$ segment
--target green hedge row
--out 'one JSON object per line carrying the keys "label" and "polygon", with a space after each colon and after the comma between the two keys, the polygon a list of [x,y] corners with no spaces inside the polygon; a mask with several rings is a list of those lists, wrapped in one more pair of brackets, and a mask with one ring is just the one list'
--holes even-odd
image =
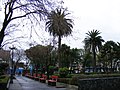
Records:
{"label": "green hedge row", "polygon": [[3,76],[0,76],[0,83],[7,83],[9,79],[9,76],[5,75],[1,75]]}
{"label": "green hedge row", "polygon": [[58,78],[58,82],[64,83],[72,85],[76,85],[77,87],[78,83],[78,79],[77,81],[76,78]]}
{"label": "green hedge row", "polygon": [[3,75],[1,76],[0,77],[0,90],[7,90],[8,89],[7,85],[9,80],[9,76]]}
{"label": "green hedge row", "polygon": [[78,87],[78,80],[80,79],[93,78],[98,78],[111,77],[120,77],[120,74],[118,73],[114,74],[88,74],[90,75],[82,74],[78,74],[72,75],[72,78],[59,78],[58,81],[64,83],[73,85],[77,85]]}

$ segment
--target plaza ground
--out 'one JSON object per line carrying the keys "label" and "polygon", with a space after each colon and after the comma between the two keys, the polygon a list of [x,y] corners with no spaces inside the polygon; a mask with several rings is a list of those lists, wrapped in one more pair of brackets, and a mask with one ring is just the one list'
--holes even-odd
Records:
{"label": "plaza ground", "polygon": [[13,79],[13,84],[10,84],[9,89],[10,90],[78,90],[78,87],[77,86],[69,85],[57,82],[57,85],[55,86],[50,86],[46,83],[41,83],[41,82],[30,79],[23,76],[15,76],[15,79]]}

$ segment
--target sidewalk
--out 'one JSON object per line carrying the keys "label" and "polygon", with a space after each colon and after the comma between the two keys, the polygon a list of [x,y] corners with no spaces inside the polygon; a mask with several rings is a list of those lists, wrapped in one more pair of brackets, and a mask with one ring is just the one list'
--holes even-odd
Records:
{"label": "sidewalk", "polygon": [[23,90],[20,84],[17,80],[18,79],[13,79],[13,84],[10,84],[9,89],[7,90]]}
{"label": "sidewalk", "polygon": [[16,76],[15,78],[17,79],[13,79],[13,84],[10,84],[9,89],[10,90],[77,90],[79,89],[75,89],[72,87],[67,87],[69,86],[64,84],[58,83],[57,82],[57,87],[53,86],[49,86],[45,83],[41,83],[38,81],[33,80],[22,76]]}

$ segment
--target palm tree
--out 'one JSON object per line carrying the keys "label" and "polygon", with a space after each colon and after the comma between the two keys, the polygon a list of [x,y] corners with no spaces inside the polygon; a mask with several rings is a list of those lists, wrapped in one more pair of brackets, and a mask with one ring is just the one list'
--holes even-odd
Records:
{"label": "palm tree", "polygon": [[85,34],[89,35],[84,39],[85,47],[86,50],[92,51],[93,55],[93,67],[95,70],[96,66],[96,53],[98,49],[100,51],[102,45],[102,41],[103,43],[104,41],[100,35],[99,37],[100,32],[98,30],[94,30],[92,31],[87,31],[89,32]]}
{"label": "palm tree", "polygon": [[58,37],[58,57],[59,67],[60,65],[60,57],[59,52],[60,54],[61,41],[62,37],[66,37],[72,33],[73,24],[72,26],[73,22],[73,20],[71,19],[67,19],[66,16],[71,13],[65,13],[66,11],[66,9],[62,10],[64,9],[59,9],[57,8],[56,10],[52,11],[48,14],[48,21],[46,23],[46,29],[50,34],[51,35],[55,36],[53,37]]}

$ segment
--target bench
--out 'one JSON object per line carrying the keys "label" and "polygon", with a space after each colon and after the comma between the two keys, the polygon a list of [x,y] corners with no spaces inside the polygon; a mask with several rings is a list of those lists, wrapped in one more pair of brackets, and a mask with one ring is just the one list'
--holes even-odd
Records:
{"label": "bench", "polygon": [[29,75],[29,78],[34,79],[35,75],[36,76],[35,72],[33,75]]}
{"label": "bench", "polygon": [[42,75],[41,79],[40,77],[39,80],[40,82],[45,83],[47,79],[47,76],[43,74]]}
{"label": "bench", "polygon": [[30,77],[28,76],[31,74],[27,73],[25,75],[26,77]]}
{"label": "bench", "polygon": [[39,77],[42,75],[38,74],[36,75],[38,76],[34,75],[33,77],[35,80],[39,80]]}
{"label": "bench", "polygon": [[32,76],[31,77],[30,73],[26,73],[25,75],[26,77],[31,78]]}
{"label": "bench", "polygon": [[57,83],[58,76],[53,76],[55,75],[51,76],[51,80],[48,80],[48,85],[55,86],[56,86],[56,81]]}

